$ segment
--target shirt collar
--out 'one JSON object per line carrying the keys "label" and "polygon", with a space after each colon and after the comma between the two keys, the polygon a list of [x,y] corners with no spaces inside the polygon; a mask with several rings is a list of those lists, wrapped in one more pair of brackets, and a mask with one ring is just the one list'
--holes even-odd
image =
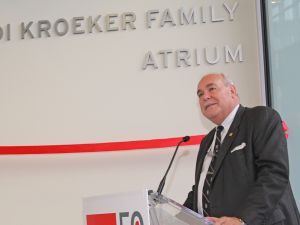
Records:
{"label": "shirt collar", "polygon": [[221,125],[225,128],[224,129],[226,132],[226,134],[229,129],[233,121],[239,107],[239,104],[237,104],[233,110],[231,112],[222,123]]}

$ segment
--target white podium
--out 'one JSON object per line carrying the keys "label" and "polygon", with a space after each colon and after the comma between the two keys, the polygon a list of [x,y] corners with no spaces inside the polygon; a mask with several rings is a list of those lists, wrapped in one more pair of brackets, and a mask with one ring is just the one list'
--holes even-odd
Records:
{"label": "white podium", "polygon": [[214,224],[205,219],[202,215],[195,212],[164,196],[151,191],[143,190],[143,191],[101,196],[96,196],[83,199],[83,215],[84,225],[210,225]]}

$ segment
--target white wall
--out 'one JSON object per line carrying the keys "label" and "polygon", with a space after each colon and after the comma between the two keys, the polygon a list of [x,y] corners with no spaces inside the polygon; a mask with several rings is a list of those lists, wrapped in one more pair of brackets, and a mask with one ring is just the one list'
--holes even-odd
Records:
{"label": "white wall", "polygon": [[[153,150],[114,152],[81,154],[69,154],[65,155],[59,154],[48,155],[22,156],[0,156],[0,163],[1,167],[0,174],[1,179],[0,208],[0,223],[12,225],[29,224],[34,224],[38,225],[43,224],[82,224],[82,197],[123,192],[134,190],[139,190],[145,188],[156,190],[159,182],[165,170],[173,152],[167,150]],[[163,193],[180,202],[184,201],[185,195],[191,187],[193,179],[194,169],[194,159],[196,156],[196,148],[184,147],[180,151],[169,176]]]}
{"label": "white wall", "polygon": [[[17,1],[2,1],[0,9],[0,26],[5,33],[0,41],[0,106],[0,146],[14,146],[93,143],[152,139],[204,134],[213,126],[200,116],[196,94],[197,83],[203,73],[212,71],[223,72],[229,75],[236,84],[243,104],[249,106],[263,103],[260,79],[256,10],[254,1],[241,1],[228,0],[224,2],[230,6],[237,2],[238,6],[232,21],[220,1],[199,1],[189,0],[184,2],[171,0],[159,1],[141,1],[127,0],[121,3],[113,1],[34,1]],[[119,192],[123,192],[145,188],[156,189],[171,157],[173,148],[160,149],[72,154],[0,155],[0,223],[8,225],[72,224],[77,225],[81,224],[82,197]],[[36,23],[40,20],[48,20],[53,24],[58,18],[64,18],[70,21],[73,17],[105,15],[112,13],[121,14],[125,12],[132,12],[136,15],[135,30],[117,31],[87,34],[69,34],[59,37],[52,32],[49,38],[29,38],[28,32],[24,40],[20,38],[20,23],[34,22],[32,31],[36,33]],[[163,192],[168,196],[182,203],[192,185],[198,146],[189,146],[181,149]],[[204,24],[199,17],[197,24],[191,25],[159,27],[158,22],[164,10],[170,9],[174,18],[178,18],[178,10],[182,7],[187,10],[194,8],[198,12],[202,6],[208,19]],[[191,51],[190,66],[176,67],[176,54],[170,54],[168,68],[163,68],[161,56],[156,52],[167,49],[173,50],[186,49]],[[240,44],[243,49],[243,61],[224,63],[223,50],[225,45],[234,48]],[[143,58],[148,51],[152,51],[158,63],[158,69],[149,68],[142,70]],[[160,11],[151,29],[147,29],[145,23],[146,11],[156,9]],[[203,56],[204,48],[213,57],[215,47],[220,50],[220,60],[214,64],[208,63]],[[216,14],[214,19],[224,18],[224,22],[213,22],[209,11],[212,4]],[[193,52],[198,47],[200,54],[200,65],[197,66]],[[11,36],[8,42],[5,35],[6,23],[11,25]]]}

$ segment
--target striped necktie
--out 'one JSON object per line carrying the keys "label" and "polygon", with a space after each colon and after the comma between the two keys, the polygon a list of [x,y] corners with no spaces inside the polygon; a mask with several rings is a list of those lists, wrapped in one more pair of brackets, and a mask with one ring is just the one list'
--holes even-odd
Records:
{"label": "striped necktie", "polygon": [[209,216],[210,214],[210,197],[209,199],[211,188],[211,183],[213,178],[215,166],[216,161],[218,153],[220,149],[221,143],[221,133],[224,128],[223,126],[218,126],[216,129],[216,137],[215,142],[213,154],[214,153],[204,182],[202,194],[202,203],[203,213],[205,217]]}

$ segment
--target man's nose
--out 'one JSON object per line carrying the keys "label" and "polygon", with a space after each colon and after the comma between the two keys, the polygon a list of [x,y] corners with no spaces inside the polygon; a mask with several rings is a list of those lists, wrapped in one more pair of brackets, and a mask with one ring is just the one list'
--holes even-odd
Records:
{"label": "man's nose", "polygon": [[209,92],[208,91],[204,91],[202,97],[203,100],[211,99],[209,98],[211,97]]}

